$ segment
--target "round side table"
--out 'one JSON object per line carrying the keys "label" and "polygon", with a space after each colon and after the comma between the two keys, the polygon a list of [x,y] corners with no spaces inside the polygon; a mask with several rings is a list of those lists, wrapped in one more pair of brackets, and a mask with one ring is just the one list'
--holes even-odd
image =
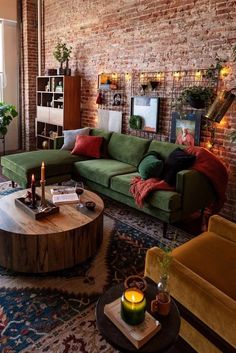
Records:
{"label": "round side table", "polygon": [[[124,352],[143,352],[148,353],[167,352],[175,343],[179,333],[180,325],[180,315],[177,307],[172,298],[171,309],[169,315],[165,317],[155,314],[151,314],[161,323],[162,327],[160,331],[138,350],[133,345],[111,321],[104,313],[104,306],[120,297],[125,289],[122,283],[111,288],[102,295],[99,299],[96,306],[96,320],[98,329],[102,335],[110,344]],[[148,284],[147,290],[145,292],[147,303],[147,309],[149,313],[151,302],[155,298],[157,291],[156,286]]]}

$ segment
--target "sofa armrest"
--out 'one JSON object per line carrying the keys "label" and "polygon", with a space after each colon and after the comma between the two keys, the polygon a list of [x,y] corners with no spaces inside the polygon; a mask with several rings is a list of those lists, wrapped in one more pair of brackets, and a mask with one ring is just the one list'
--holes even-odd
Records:
{"label": "sofa armrest", "polygon": [[210,217],[208,226],[208,230],[217,234],[218,235],[234,242],[236,242],[236,223],[234,223],[218,215],[214,215]]}
{"label": "sofa armrest", "polygon": [[177,173],[176,186],[176,191],[182,195],[182,206],[183,212],[189,214],[199,209],[201,209],[207,206],[213,201],[215,197],[215,193],[211,183],[207,177],[203,174],[195,170],[183,170]]}
{"label": "sofa armrest", "polygon": [[53,149],[60,149],[62,146],[64,142],[64,136],[58,136],[58,137],[54,139]]}

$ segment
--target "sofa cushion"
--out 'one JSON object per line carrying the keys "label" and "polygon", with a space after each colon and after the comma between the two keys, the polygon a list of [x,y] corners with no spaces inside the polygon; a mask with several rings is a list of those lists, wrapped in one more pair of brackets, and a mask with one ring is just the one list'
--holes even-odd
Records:
{"label": "sofa cushion", "polygon": [[87,159],[86,157],[81,156],[71,155],[70,151],[64,150],[38,150],[40,151],[25,152],[1,157],[1,163],[3,167],[8,169],[17,174],[24,179],[29,180],[31,174],[34,173],[37,181],[39,180],[41,171],[41,164],[43,160],[45,162],[46,178],[48,177],[70,173],[73,163],[77,161]]}
{"label": "sofa cushion", "polygon": [[236,259],[235,250],[235,243],[227,239],[225,239],[213,232],[208,231],[198,236],[186,243],[173,250],[173,255],[175,259],[207,281],[224,293],[236,301],[236,283],[234,279],[236,278],[236,268],[235,263]]}
{"label": "sofa cushion", "polygon": [[150,152],[149,154],[145,155],[143,159],[141,161],[138,166],[138,170],[140,174],[141,178],[145,180],[153,177],[158,178],[160,177],[163,169],[163,161],[158,158],[158,154],[154,151],[155,152]]}
{"label": "sofa cushion", "polygon": [[134,166],[121,162],[115,160],[107,159],[102,159],[98,160],[94,160],[86,161],[79,162],[74,164],[73,169],[73,173],[78,174],[83,177],[87,179],[95,182],[104,186],[109,187],[111,178],[116,175],[130,173],[131,173],[137,170]]}
{"label": "sofa cushion", "polygon": [[112,158],[122,162],[130,164],[137,167],[141,159],[146,152],[151,141],[145,139],[133,136],[117,133],[113,133],[111,137],[110,141],[108,145],[108,150],[109,154]]}
{"label": "sofa cushion", "polygon": [[77,134],[78,135],[89,135],[90,129],[91,128],[80,128],[82,129],[70,130],[64,130],[63,132],[64,138],[64,142],[62,147],[61,148],[61,149],[66,150],[71,150],[73,149],[75,144]]}
{"label": "sofa cushion", "polygon": [[[181,206],[181,195],[176,192],[170,191],[164,191],[160,190],[152,193],[147,200],[149,205],[153,207],[161,209],[161,210],[169,212],[178,210]],[[111,182],[111,189],[125,195],[130,195],[131,198],[132,196],[129,191],[130,187],[130,183],[131,179],[135,176],[136,176],[140,175],[136,172],[137,173],[131,173],[123,175],[120,175],[112,177]]]}
{"label": "sofa cushion", "polygon": [[150,151],[155,151],[159,153],[163,160],[164,159],[165,161],[170,154],[172,152],[178,147],[182,149],[184,149],[185,148],[178,145],[172,143],[159,141],[153,140],[153,142],[152,140],[148,149],[148,153]]}
{"label": "sofa cushion", "polygon": [[76,155],[81,155],[89,157],[98,158],[102,157],[101,156],[101,147],[103,140],[103,138],[99,136],[83,136],[77,135],[75,145],[71,153],[71,154]]}

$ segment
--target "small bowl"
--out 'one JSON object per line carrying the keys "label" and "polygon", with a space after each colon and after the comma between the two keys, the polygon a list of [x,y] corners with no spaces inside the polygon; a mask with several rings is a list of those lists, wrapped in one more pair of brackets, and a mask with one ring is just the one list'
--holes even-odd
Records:
{"label": "small bowl", "polygon": [[86,203],[85,201],[85,205],[87,209],[93,211],[94,210],[96,206],[95,202],[91,201],[87,201]]}
{"label": "small bowl", "polygon": [[147,287],[147,283],[145,279],[137,275],[131,275],[125,280],[124,285],[125,289],[132,288],[137,288],[144,292],[145,291]]}

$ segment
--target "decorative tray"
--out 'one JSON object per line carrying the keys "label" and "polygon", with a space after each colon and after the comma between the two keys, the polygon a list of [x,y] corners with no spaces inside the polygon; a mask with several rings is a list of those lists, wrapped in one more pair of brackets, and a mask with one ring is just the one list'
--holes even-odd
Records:
{"label": "decorative tray", "polygon": [[26,202],[26,198],[24,197],[16,198],[15,201],[16,206],[20,208],[26,213],[34,219],[37,220],[59,212],[59,207],[50,202],[51,201],[46,200],[46,207],[42,208],[40,206],[41,200],[40,196],[36,194],[36,205],[34,209],[31,204],[28,202]]}

